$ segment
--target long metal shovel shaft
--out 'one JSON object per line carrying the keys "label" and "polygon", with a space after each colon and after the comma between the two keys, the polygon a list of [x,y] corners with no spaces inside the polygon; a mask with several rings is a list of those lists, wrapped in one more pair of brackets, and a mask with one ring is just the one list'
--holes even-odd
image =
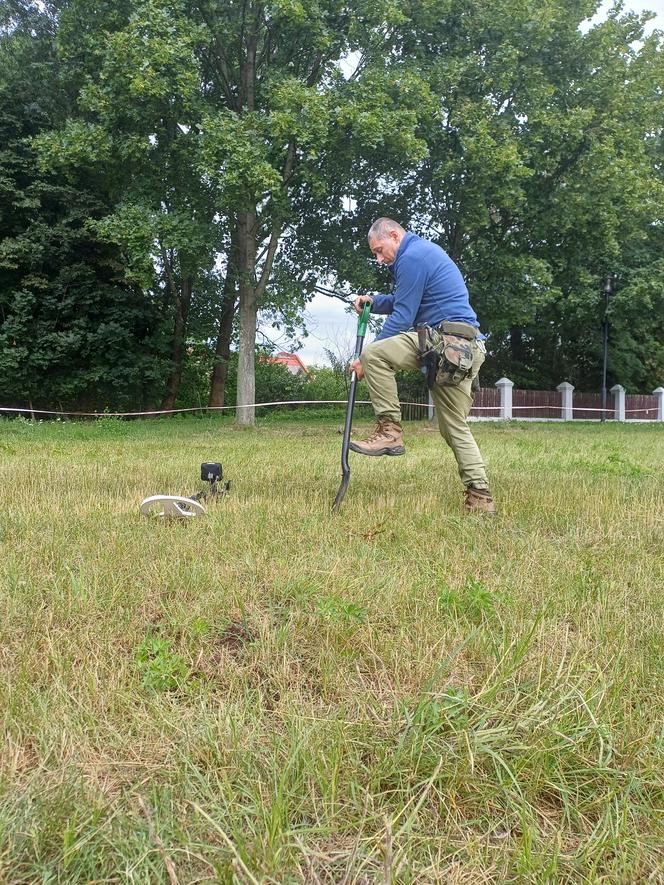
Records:
{"label": "long metal shovel shaft", "polygon": [[[356,372],[352,371],[344,429],[341,458],[342,472],[342,480],[332,507],[332,513],[336,512],[344,497],[349,483],[350,475],[350,468],[348,460],[348,456],[354,406],[356,396],[357,378]],[[370,305],[366,303],[358,321],[358,327],[354,355],[354,360],[358,359],[362,351],[363,343],[370,314]]]}

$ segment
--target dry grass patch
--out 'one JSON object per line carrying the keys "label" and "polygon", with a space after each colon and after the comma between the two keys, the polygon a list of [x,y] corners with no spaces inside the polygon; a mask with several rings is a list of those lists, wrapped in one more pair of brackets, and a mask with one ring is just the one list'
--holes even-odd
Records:
{"label": "dry grass patch", "polygon": [[[501,515],[493,522],[464,518],[452,457],[427,426],[409,425],[405,459],[354,459],[350,488],[338,517],[329,514],[339,480],[338,418],[318,422],[290,416],[242,433],[220,419],[60,424],[0,421],[0,880],[11,882],[299,882],[663,882],[664,715],[664,556],[664,433],[656,426],[475,425]],[[140,517],[137,504],[150,493],[193,493],[201,460],[221,460],[233,491],[201,520],[164,524]]]}

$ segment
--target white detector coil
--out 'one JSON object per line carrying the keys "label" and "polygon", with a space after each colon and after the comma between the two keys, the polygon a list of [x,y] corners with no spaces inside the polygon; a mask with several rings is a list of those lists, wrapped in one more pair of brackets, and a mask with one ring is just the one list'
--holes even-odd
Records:
{"label": "white detector coil", "polygon": [[147,516],[187,518],[205,515],[206,511],[204,506],[197,501],[183,496],[169,495],[154,495],[143,500],[140,506],[140,512]]}

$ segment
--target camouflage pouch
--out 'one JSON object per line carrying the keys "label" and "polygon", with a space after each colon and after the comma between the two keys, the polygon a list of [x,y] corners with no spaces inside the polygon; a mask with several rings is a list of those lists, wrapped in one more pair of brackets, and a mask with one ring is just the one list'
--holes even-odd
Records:
{"label": "camouflage pouch", "polygon": [[440,359],[436,381],[443,386],[456,386],[466,379],[472,370],[473,362],[473,351],[471,343],[468,339],[442,333],[437,333],[441,340],[439,345]]}
{"label": "camouflage pouch", "polygon": [[469,339],[445,333],[440,328],[422,327],[417,330],[418,334],[420,352],[419,361],[427,377],[428,385],[430,389],[436,384],[447,386],[455,386],[462,382],[472,371],[474,353],[472,343]]}
{"label": "camouflage pouch", "polygon": [[427,378],[427,384],[431,390],[435,384],[446,386],[455,386],[462,382],[472,371],[474,357],[472,343],[469,339],[445,333],[440,328],[418,327],[419,358],[420,364]]}

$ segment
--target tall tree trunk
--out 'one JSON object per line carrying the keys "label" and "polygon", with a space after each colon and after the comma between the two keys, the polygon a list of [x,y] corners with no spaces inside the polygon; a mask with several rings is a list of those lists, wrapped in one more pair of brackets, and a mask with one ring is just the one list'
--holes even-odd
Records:
{"label": "tall tree trunk", "polygon": [[463,231],[460,223],[456,222],[454,225],[448,254],[456,264],[460,259],[463,247]]}
{"label": "tall tree trunk", "polygon": [[255,282],[256,248],[256,211],[238,212],[238,262],[240,327],[237,390],[237,404],[236,423],[240,426],[253,426],[255,422],[255,355],[257,320],[257,302]]}
{"label": "tall tree trunk", "polygon": [[237,299],[234,288],[226,291],[227,287],[225,283],[225,291],[220,318],[219,330],[215,352],[215,363],[212,371],[208,406],[213,407],[223,407],[225,396],[225,385],[227,380],[232,336],[232,331]]}
{"label": "tall tree trunk", "polygon": [[[257,217],[256,209],[238,212],[237,219],[239,303],[239,350],[237,384],[237,399],[236,422],[238,426],[253,426],[255,422],[255,356],[258,300],[256,291]],[[250,113],[254,111],[256,66],[256,56],[259,22],[259,15],[255,15],[254,23],[246,39],[246,54],[240,69],[240,106]]]}
{"label": "tall tree trunk", "polygon": [[[250,210],[238,212],[237,223],[240,335],[238,368],[236,424],[249,427],[255,423],[255,354],[258,306],[264,295],[271,272],[282,229],[282,222],[273,214],[269,240],[259,280],[257,277],[257,244],[259,220],[255,207]],[[261,11],[258,7],[252,33],[248,35],[246,43],[246,54],[241,73],[241,103],[249,112],[254,111],[256,58]],[[293,139],[288,144],[282,177],[282,186],[287,186],[295,161],[295,143]]]}
{"label": "tall tree trunk", "polygon": [[237,272],[237,235],[234,229],[231,238],[226,275],[224,286],[219,325],[219,330],[215,352],[215,362],[211,377],[209,400],[209,407],[220,407],[224,406],[225,386],[227,379],[233,323],[237,300],[236,294]]}
{"label": "tall tree trunk", "polygon": [[169,410],[174,408],[178,393],[181,379],[185,337],[186,333],[188,316],[192,293],[193,279],[189,276],[183,276],[179,289],[173,275],[172,265],[168,263],[167,277],[168,283],[171,288],[175,305],[175,318],[172,347],[172,368],[167,384],[167,392],[162,404],[162,409]]}
{"label": "tall tree trunk", "polygon": [[517,327],[510,328],[510,349],[512,361],[524,364],[526,360],[525,357],[525,349],[522,329]]}

